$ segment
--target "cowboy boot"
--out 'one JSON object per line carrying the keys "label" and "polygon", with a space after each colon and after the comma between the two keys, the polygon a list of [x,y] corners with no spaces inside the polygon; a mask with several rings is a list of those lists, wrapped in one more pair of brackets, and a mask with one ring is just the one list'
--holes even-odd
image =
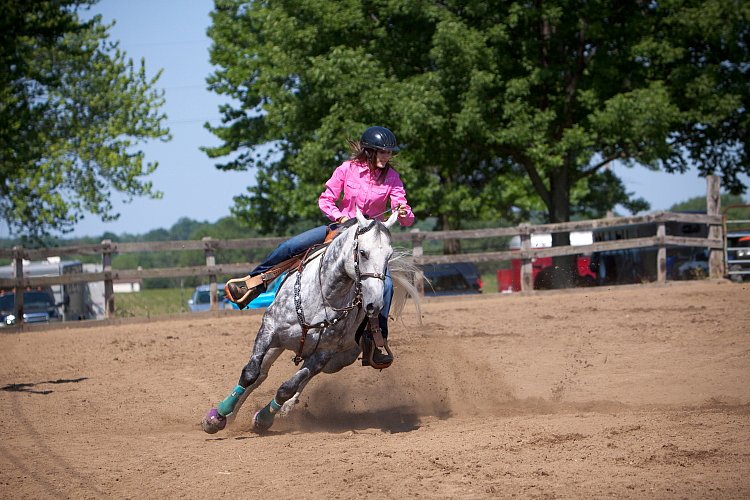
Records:
{"label": "cowboy boot", "polygon": [[382,352],[380,348],[374,347],[372,356],[372,360],[374,365],[389,365],[393,362],[394,358],[392,355],[387,352]]}
{"label": "cowboy boot", "polygon": [[259,285],[249,289],[246,282],[247,278],[238,278],[230,280],[225,284],[225,294],[227,299],[238,305],[239,309],[244,309],[248,304],[266,290],[266,286],[262,283]]}

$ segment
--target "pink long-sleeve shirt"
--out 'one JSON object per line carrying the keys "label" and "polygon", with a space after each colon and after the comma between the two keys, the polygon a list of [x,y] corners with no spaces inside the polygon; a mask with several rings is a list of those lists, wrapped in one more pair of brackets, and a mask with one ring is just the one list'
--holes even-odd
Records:
{"label": "pink long-sleeve shirt", "polygon": [[[415,220],[414,215],[406,199],[406,193],[399,175],[393,168],[389,168],[384,181],[380,184],[372,174],[366,164],[347,160],[339,166],[325,185],[325,189],[319,198],[318,204],[322,211],[331,221],[335,221],[342,216],[353,218],[356,214],[356,206],[365,215],[372,218],[382,214],[386,209],[387,203],[390,199],[390,208],[394,210],[400,205],[405,208],[407,212],[406,216],[397,218],[401,226],[412,226]],[[343,198],[337,203],[343,192]],[[374,174],[380,174],[379,170]]]}

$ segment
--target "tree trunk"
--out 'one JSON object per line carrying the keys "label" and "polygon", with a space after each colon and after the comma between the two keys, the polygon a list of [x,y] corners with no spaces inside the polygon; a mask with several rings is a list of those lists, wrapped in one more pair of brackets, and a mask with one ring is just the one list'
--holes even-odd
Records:
{"label": "tree trunk", "polygon": [[[570,182],[567,165],[550,174],[550,187],[552,204],[549,208],[550,223],[570,222]],[[540,288],[547,288],[558,289],[575,287],[578,280],[577,257],[573,255],[553,257],[553,266],[539,281]],[[552,247],[570,245],[570,233],[552,233]]]}
{"label": "tree trunk", "polygon": [[[459,254],[461,250],[460,240],[456,239],[448,239],[443,241],[443,253],[446,255],[452,255]],[[440,217],[440,230],[449,230],[455,228],[452,228],[447,215],[443,214]]]}

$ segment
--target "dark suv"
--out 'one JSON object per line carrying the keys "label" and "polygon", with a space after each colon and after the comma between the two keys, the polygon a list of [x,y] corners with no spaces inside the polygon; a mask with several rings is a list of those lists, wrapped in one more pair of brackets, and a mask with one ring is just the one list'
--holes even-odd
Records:
{"label": "dark suv", "polygon": [[[24,322],[29,323],[35,323],[55,321],[59,321],[62,319],[59,312],[58,307],[51,292],[40,290],[29,290],[23,292],[24,308]],[[0,327],[12,325],[16,323],[15,310],[15,292],[2,292],[0,295]]]}
{"label": "dark suv", "polygon": [[425,277],[424,290],[425,295],[431,296],[461,294],[474,294],[482,292],[483,283],[480,273],[474,264],[468,263],[428,264],[423,266],[423,272]]}

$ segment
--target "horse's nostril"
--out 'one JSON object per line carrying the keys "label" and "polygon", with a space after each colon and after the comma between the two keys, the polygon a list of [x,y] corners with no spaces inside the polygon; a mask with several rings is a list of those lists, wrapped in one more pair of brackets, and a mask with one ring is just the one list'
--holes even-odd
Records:
{"label": "horse's nostril", "polygon": [[375,311],[375,307],[374,304],[370,303],[366,305],[366,310],[368,314],[369,315],[373,315],[371,314]]}

